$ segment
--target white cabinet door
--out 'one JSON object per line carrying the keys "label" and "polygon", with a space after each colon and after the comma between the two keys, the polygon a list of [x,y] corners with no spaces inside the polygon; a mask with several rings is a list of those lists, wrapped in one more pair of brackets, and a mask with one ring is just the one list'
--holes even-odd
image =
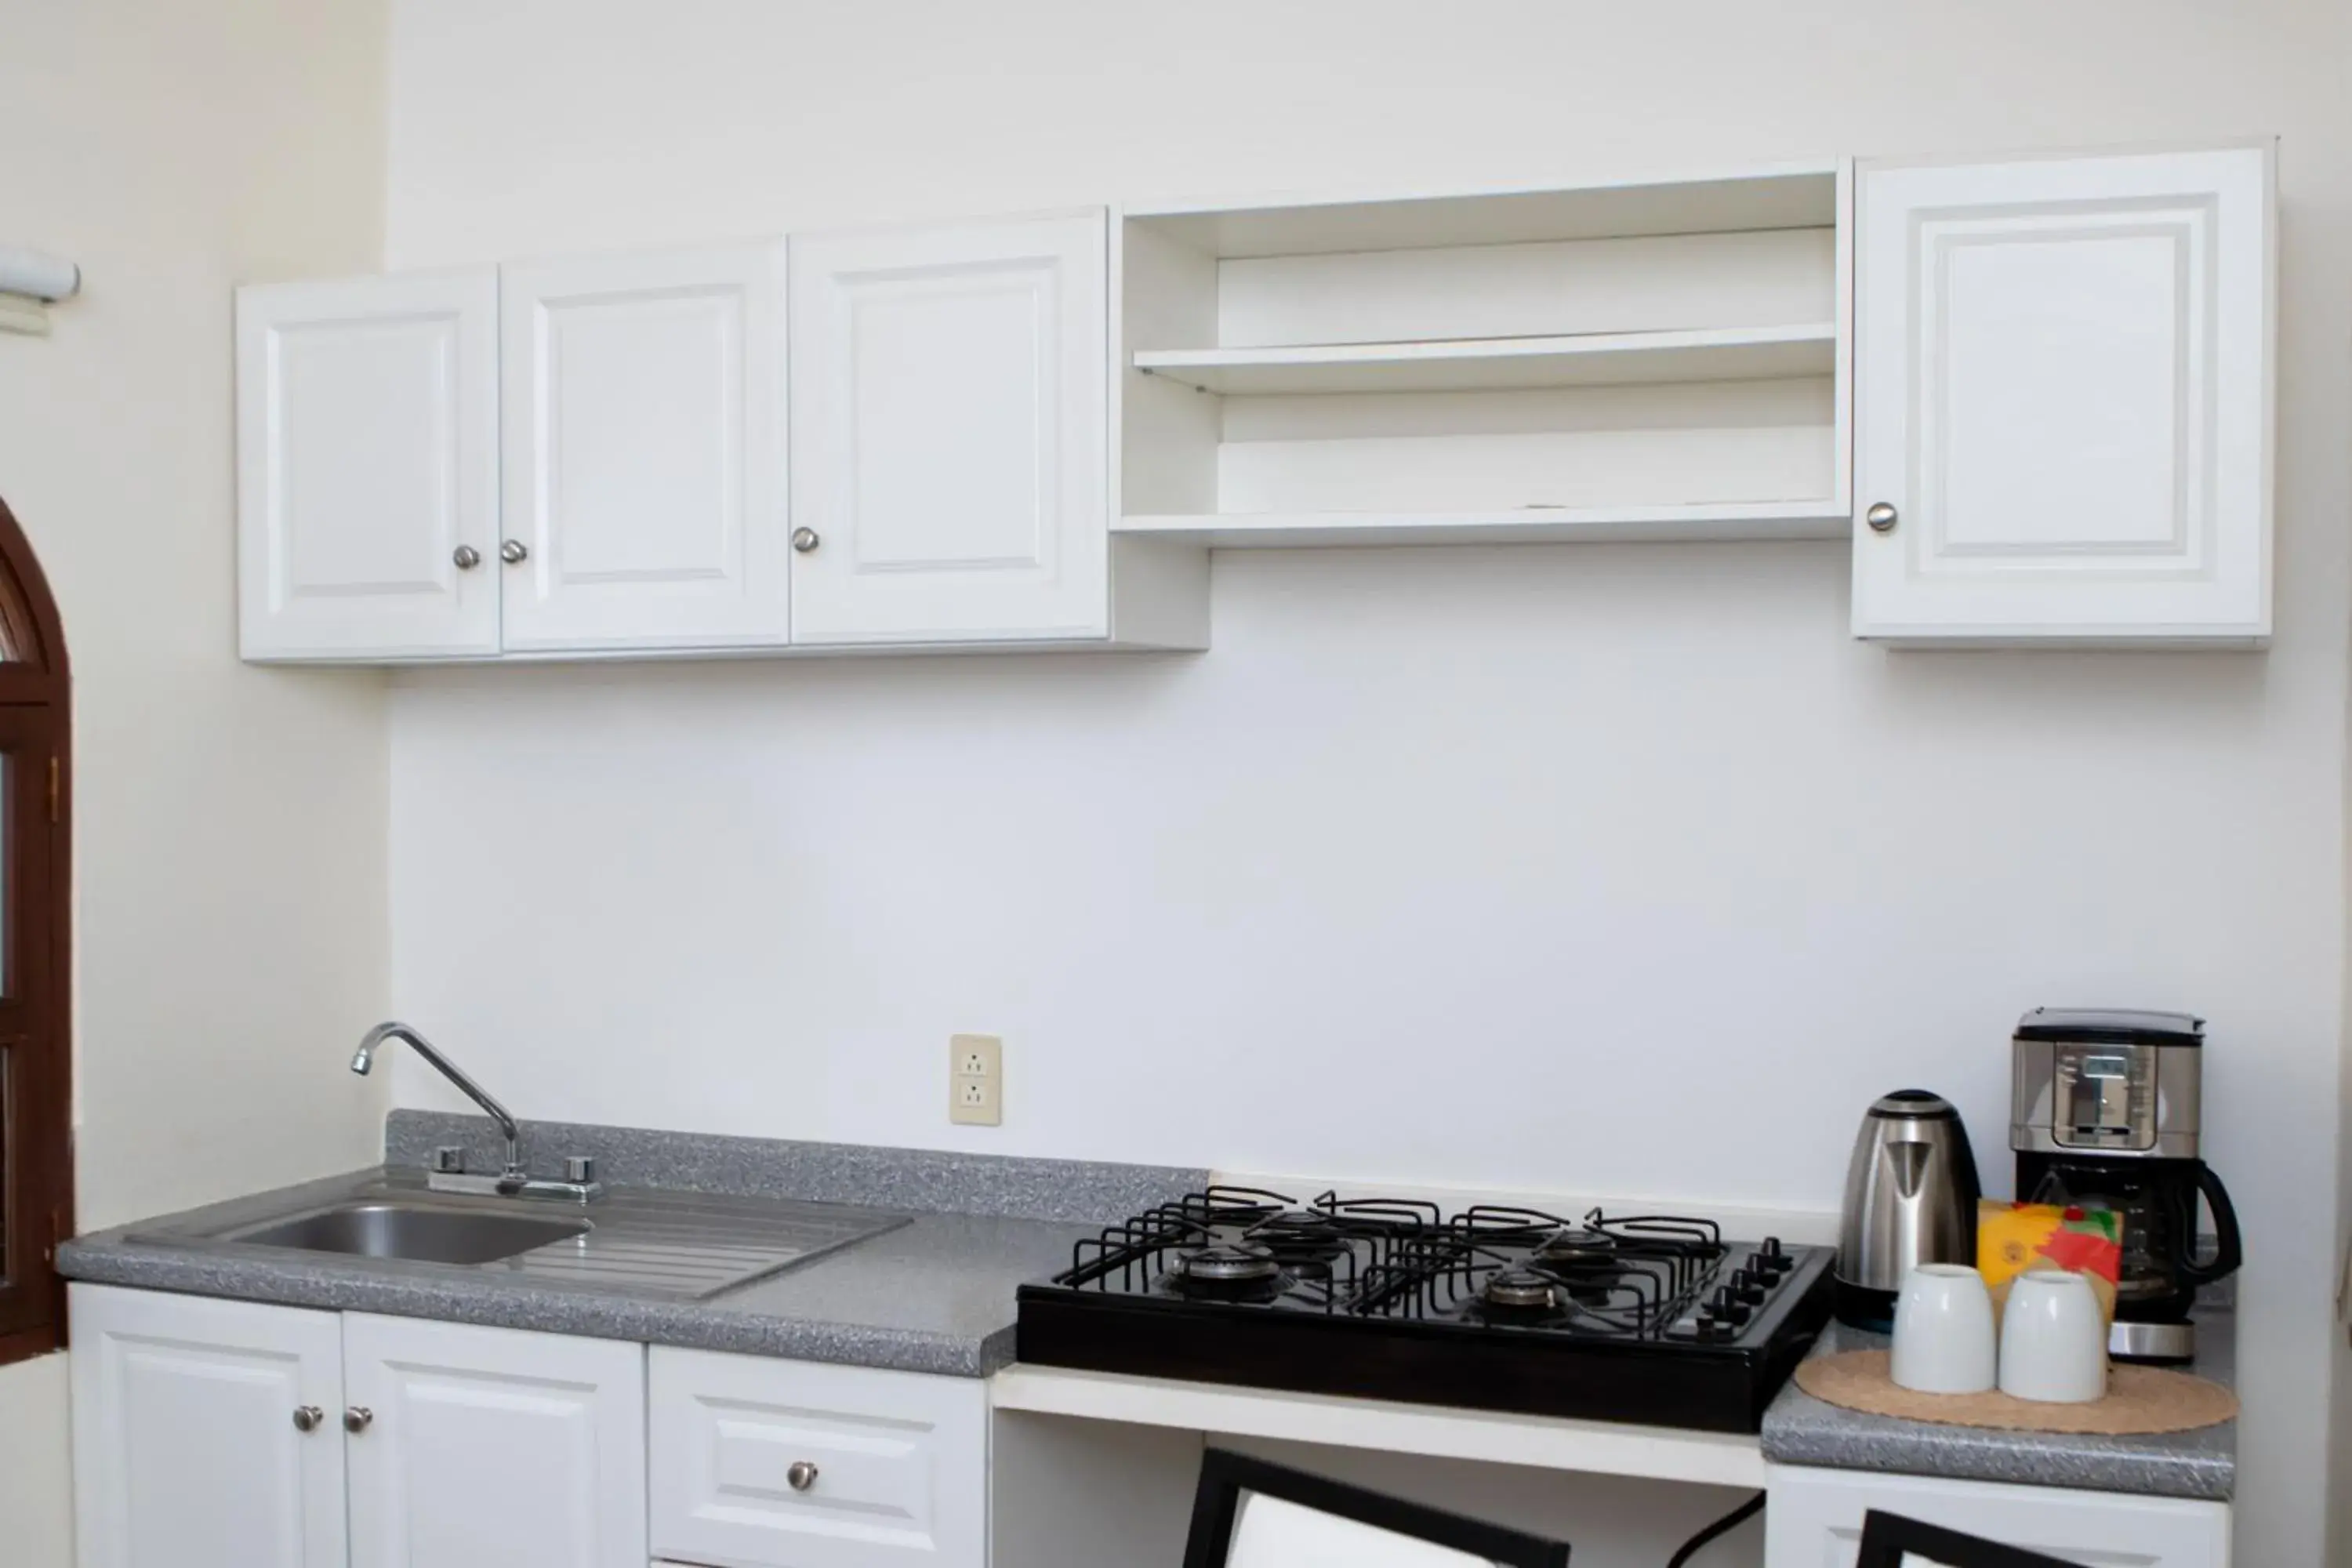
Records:
{"label": "white cabinet door", "polygon": [[635,1344],[350,1313],[344,1319],[347,1426],[352,1568],[442,1568],[459,1563],[497,1563],[502,1568],[643,1568],[646,1562],[644,1347]]}
{"label": "white cabinet door", "polygon": [[338,1568],[346,1562],[340,1327],[337,1314],[77,1284],[69,1295],[74,1460],[79,1568]]}
{"label": "white cabinet door", "polygon": [[498,515],[497,281],[488,269],[246,288],[236,299],[241,650],[248,659],[386,658],[493,654],[499,649],[499,585],[493,563]]}
{"label": "white cabinet door", "polygon": [[501,304],[505,540],[504,646],[509,650],[704,647],[784,643],[789,606],[783,409],[782,247],[768,244],[554,261],[504,268]]}
{"label": "white cabinet door", "polygon": [[1090,638],[1108,636],[1107,261],[1105,220],[1100,215],[791,239],[794,642],[804,644]]}
{"label": "white cabinet door", "polygon": [[1978,165],[1863,166],[1857,209],[1853,628],[1857,636],[1924,641],[2259,641],[2270,633],[2273,174],[2267,147],[2168,154],[2113,155]]}
{"label": "white cabinet door", "polygon": [[1765,1568],[1853,1568],[1864,1513],[1875,1508],[2096,1568],[2229,1568],[2231,1510],[2223,1503],[1780,1466],[1769,1466]]}
{"label": "white cabinet door", "polygon": [[650,1479],[653,1548],[662,1558],[736,1568],[985,1568],[987,1558],[987,1386],[984,1381],[655,1347],[650,1353]]}

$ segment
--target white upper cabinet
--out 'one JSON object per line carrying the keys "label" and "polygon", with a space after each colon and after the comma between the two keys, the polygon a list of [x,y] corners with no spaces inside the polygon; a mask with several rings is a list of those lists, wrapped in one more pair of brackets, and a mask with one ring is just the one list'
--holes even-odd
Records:
{"label": "white upper cabinet", "polygon": [[1862,165],[1857,217],[1853,629],[1858,636],[1904,641],[2261,642],[2271,631],[2271,427],[2273,273],[2272,151],[2254,148],[1963,164]]}
{"label": "white upper cabinet", "polygon": [[340,1418],[343,1406],[341,1321],[332,1313],[77,1284],[70,1292],[74,1455],[79,1568],[341,1568],[346,1560],[344,1467]]}
{"label": "white upper cabinet", "polygon": [[793,637],[802,645],[1106,637],[1109,632],[1106,227],[1100,215],[795,237],[791,242]]}
{"label": "white upper cabinet", "polygon": [[480,656],[498,652],[499,603],[494,560],[498,510],[496,272],[480,270],[244,288],[236,298],[236,327],[241,645],[249,658]]}
{"label": "white upper cabinet", "polygon": [[504,647],[509,650],[718,647],[786,642],[789,605],[783,402],[782,247],[764,244],[543,262],[503,270],[501,358],[504,521],[499,567],[504,584]]}

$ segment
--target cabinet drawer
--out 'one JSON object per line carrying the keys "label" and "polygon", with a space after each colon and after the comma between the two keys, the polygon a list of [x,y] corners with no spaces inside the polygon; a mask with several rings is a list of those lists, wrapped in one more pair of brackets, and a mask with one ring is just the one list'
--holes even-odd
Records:
{"label": "cabinet drawer", "polygon": [[649,1363],[652,1546],[657,1556],[726,1568],[892,1568],[918,1563],[941,1568],[983,1568],[985,1558],[986,1385],[982,1381],[656,1348]]}
{"label": "cabinet drawer", "polygon": [[1855,1560],[1865,1511],[1874,1509],[1979,1535],[2092,1568],[2230,1568],[2231,1509],[2226,1503],[1776,1465],[1768,1467],[1766,1568],[1850,1568]]}

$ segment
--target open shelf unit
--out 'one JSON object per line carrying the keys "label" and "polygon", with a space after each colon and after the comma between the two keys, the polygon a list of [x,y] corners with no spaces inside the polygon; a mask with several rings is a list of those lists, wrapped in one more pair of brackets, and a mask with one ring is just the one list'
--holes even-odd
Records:
{"label": "open shelf unit", "polygon": [[1129,209],[1118,225],[1120,533],[1218,546],[1843,537],[1848,526],[1849,175],[1840,164],[1747,174],[1479,195]]}

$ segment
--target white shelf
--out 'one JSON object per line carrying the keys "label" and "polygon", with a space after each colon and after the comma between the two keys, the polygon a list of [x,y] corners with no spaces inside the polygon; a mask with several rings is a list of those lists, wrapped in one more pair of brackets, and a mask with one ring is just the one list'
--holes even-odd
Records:
{"label": "white shelf", "polygon": [[1130,514],[1114,521],[1114,533],[1167,538],[1223,549],[1500,543],[1832,540],[1848,538],[1851,518],[1826,500],[1786,501],[1579,508],[1539,508],[1450,514],[1344,512],[1231,514]]}
{"label": "white shelf", "polygon": [[1135,368],[1213,393],[1244,395],[1486,390],[1828,376],[1833,373],[1837,330],[1832,322],[1784,326],[1374,343],[1142,351],[1133,354]]}
{"label": "white shelf", "polygon": [[1832,226],[1836,222],[1837,164],[1823,163],[1599,183],[1583,186],[1446,194],[1384,192],[1342,196],[1260,196],[1208,202],[1182,202],[1129,207],[1127,217],[1152,224],[1181,242],[1218,258],[1360,252],[1440,246],[1481,246],[1616,237],[1730,232]]}
{"label": "white shelf", "polygon": [[1704,1484],[1756,1488],[1765,1485],[1764,1461],[1755,1436],[1263,1390],[1017,1364],[996,1373],[990,1384],[993,1408],[1575,1471],[1654,1478]]}

